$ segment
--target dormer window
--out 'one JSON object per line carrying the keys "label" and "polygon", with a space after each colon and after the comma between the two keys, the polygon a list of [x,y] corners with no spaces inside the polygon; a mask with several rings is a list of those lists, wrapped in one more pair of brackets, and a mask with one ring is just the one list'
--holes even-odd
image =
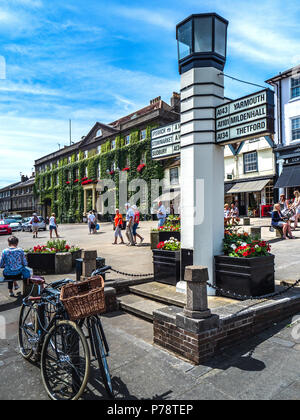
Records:
{"label": "dormer window", "polygon": [[102,130],[103,129],[99,129],[96,133],[96,136],[94,137],[101,137],[103,133]]}

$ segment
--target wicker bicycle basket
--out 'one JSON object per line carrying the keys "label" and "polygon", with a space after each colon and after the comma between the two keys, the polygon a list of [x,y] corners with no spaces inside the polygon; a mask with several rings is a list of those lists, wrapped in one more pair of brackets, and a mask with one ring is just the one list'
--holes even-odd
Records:
{"label": "wicker bicycle basket", "polygon": [[96,276],[84,281],[66,285],[67,286],[62,287],[61,292],[60,299],[64,306],[71,320],[75,320],[82,319],[105,312],[104,280],[103,280],[102,276]]}

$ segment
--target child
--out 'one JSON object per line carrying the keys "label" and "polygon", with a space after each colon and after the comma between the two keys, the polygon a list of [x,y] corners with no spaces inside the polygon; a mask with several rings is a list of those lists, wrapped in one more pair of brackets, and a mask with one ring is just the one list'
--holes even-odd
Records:
{"label": "child", "polygon": [[19,239],[14,236],[8,237],[8,248],[3,251],[1,256],[0,267],[4,268],[3,275],[6,280],[12,279],[8,284],[9,296],[14,298],[13,287],[16,291],[19,287],[16,281],[12,278],[19,276],[23,278],[24,280],[28,280],[31,276],[31,272],[27,265],[27,261],[23,249],[18,248]]}

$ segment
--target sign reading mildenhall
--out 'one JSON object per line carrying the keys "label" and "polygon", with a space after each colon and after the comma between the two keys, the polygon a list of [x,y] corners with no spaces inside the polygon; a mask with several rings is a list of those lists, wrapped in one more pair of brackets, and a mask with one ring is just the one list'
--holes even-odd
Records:
{"label": "sign reading mildenhall", "polygon": [[152,130],[151,135],[151,149],[152,159],[161,159],[176,156],[180,154],[180,124],[181,123],[177,122],[172,124]]}
{"label": "sign reading mildenhall", "polygon": [[216,139],[217,143],[232,143],[237,142],[243,139],[248,139],[260,136],[274,133],[274,92],[269,89],[264,90],[238,99],[227,103],[216,108]]}

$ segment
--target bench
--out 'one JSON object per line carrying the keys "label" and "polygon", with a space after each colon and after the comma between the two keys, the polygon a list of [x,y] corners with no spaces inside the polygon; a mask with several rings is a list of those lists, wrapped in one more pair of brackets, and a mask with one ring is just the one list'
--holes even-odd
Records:
{"label": "bench", "polygon": [[19,276],[11,276],[4,278],[5,277],[0,277],[0,284],[3,283],[7,283],[10,281],[21,281],[23,282],[23,286],[22,293],[23,297],[24,297],[28,296],[32,291],[32,296],[37,296],[38,294],[38,286],[44,286],[45,284],[45,279],[42,277],[36,276],[32,276],[27,283],[27,280],[23,280],[22,275],[17,275]]}
{"label": "bench", "polygon": [[271,225],[270,227],[270,231],[272,231],[271,229],[275,230],[276,232],[276,237],[281,238],[283,238],[284,234],[283,236],[283,231],[282,227],[278,227],[280,226],[276,227]]}

